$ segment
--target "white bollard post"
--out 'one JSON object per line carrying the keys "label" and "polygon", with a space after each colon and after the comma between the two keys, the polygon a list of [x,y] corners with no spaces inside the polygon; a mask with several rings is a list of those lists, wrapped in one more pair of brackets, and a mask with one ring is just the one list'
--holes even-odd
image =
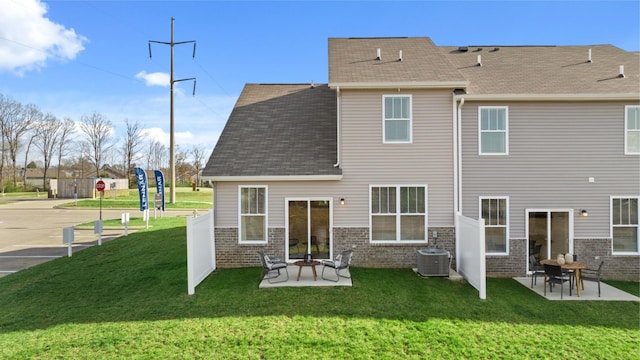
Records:
{"label": "white bollard post", "polygon": [[74,241],[74,228],[73,226],[71,227],[63,228],[63,244],[67,244],[68,246],[68,257],[72,257],[72,244]]}
{"label": "white bollard post", "polygon": [[94,222],[94,233],[98,235],[98,245],[100,246],[102,245],[102,241],[101,234],[102,236],[103,227],[102,220],[99,220]]}
{"label": "white bollard post", "polygon": [[127,213],[122,213],[121,217],[121,221],[122,223],[125,227],[125,236],[128,236],[128,226],[130,217],[128,216],[131,214]]}

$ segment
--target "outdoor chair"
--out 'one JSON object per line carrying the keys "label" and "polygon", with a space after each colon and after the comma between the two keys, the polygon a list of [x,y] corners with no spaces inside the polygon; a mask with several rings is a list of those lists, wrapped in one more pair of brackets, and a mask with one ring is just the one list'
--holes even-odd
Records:
{"label": "outdoor chair", "polygon": [[540,256],[542,245],[540,244],[538,245],[534,245],[532,253],[538,262],[540,260]]}
{"label": "outdoor chair", "polygon": [[601,272],[604,262],[605,261],[601,261],[600,265],[599,265],[597,270],[593,269],[586,268],[581,270],[580,276],[580,280],[581,284],[576,284],[576,286],[582,285],[582,289],[584,290],[584,280],[592,281],[597,282],[598,286],[598,298],[601,294],[601,289],[600,282]]}
{"label": "outdoor chair", "polygon": [[540,276],[544,277],[545,273],[544,268],[538,261],[535,255],[530,255],[530,269],[532,278],[531,279],[531,288],[533,288],[534,284],[537,284],[537,277]]}
{"label": "outdoor chair", "polygon": [[[347,270],[348,272],[353,254],[353,250],[345,250],[336,256],[335,260],[323,260],[322,263],[323,267],[321,277],[325,280],[337,282],[339,281],[340,277],[349,278],[351,277],[350,272],[348,276],[346,275],[340,274],[340,271]],[[330,278],[325,278],[324,274],[325,268],[330,268],[334,269],[337,277],[336,281]]]}
{"label": "outdoor chair", "polygon": [[[287,263],[283,262],[276,258],[272,258],[259,251],[258,253],[260,257],[262,265],[262,272],[261,279],[267,279],[269,283],[275,283],[284,282],[288,281],[289,277],[287,267]],[[279,277],[283,268],[287,276],[284,280],[272,281]]]}
{"label": "outdoor chair", "polygon": [[[545,278],[544,296],[546,296],[546,283],[550,284],[549,285],[550,292],[552,292],[552,287],[556,284],[560,284],[561,288],[560,287],[561,295],[561,300],[563,297],[563,283],[570,280],[570,274],[569,274],[562,270],[561,266],[558,265],[544,264]],[[570,287],[570,296],[571,294],[571,285]]]}

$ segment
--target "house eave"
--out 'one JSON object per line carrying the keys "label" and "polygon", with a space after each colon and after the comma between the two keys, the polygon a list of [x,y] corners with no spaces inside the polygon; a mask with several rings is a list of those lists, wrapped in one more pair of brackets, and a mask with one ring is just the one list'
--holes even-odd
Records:
{"label": "house eave", "polygon": [[353,82],[329,83],[328,86],[333,89],[395,89],[401,88],[404,89],[442,89],[461,88],[465,88],[469,85],[469,81],[425,81],[423,82]]}
{"label": "house eave", "polygon": [[463,94],[455,95],[455,99],[465,99],[465,101],[630,101],[640,101],[640,93],[621,93],[619,94]]}
{"label": "house eave", "polygon": [[219,182],[247,182],[268,181],[272,182],[274,181],[278,182],[283,181],[337,181],[342,180],[342,175],[277,175],[273,176],[202,176],[201,178],[206,181]]}

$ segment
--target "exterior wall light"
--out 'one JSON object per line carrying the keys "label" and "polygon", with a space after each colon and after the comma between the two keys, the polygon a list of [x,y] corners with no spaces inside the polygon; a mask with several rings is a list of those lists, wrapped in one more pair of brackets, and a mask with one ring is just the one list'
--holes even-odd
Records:
{"label": "exterior wall light", "polygon": [[589,216],[588,215],[588,211],[586,209],[582,209],[581,211],[580,209],[580,216],[585,217]]}
{"label": "exterior wall light", "polygon": [[343,205],[345,204],[345,199],[343,198],[340,199],[340,204]]}

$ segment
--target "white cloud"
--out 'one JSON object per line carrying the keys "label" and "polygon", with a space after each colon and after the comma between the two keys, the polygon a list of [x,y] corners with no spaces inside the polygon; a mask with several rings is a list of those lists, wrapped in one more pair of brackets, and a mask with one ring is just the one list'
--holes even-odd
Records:
{"label": "white cloud", "polygon": [[[220,131],[216,130],[209,131],[203,131],[195,134],[190,131],[175,131],[174,138],[175,143],[181,150],[188,151],[194,146],[199,145],[204,147],[206,152],[212,150],[220,135]],[[157,141],[168,149],[170,142],[170,134],[161,128],[155,127],[147,128],[142,131],[143,136],[150,141]]]}
{"label": "white cloud", "polygon": [[136,74],[135,77],[144,80],[147,86],[159,86],[168,87],[170,84],[170,74],[166,73],[159,72],[149,73],[143,70]]}
{"label": "white cloud", "polygon": [[151,127],[153,128],[149,128],[143,129],[142,134],[144,136],[150,140],[156,141],[160,143],[165,146],[168,146],[170,141],[169,136],[169,134],[165,132],[162,128],[156,127]]}
{"label": "white cloud", "polygon": [[68,29],[63,25],[53,22],[46,17],[47,11],[46,5],[39,0],[0,0],[0,56],[0,71],[6,70],[21,73],[31,70],[36,70],[45,66],[48,59],[53,58],[64,60],[72,60],[80,51],[84,50],[84,44],[88,42],[87,38],[76,33],[74,29]]}

